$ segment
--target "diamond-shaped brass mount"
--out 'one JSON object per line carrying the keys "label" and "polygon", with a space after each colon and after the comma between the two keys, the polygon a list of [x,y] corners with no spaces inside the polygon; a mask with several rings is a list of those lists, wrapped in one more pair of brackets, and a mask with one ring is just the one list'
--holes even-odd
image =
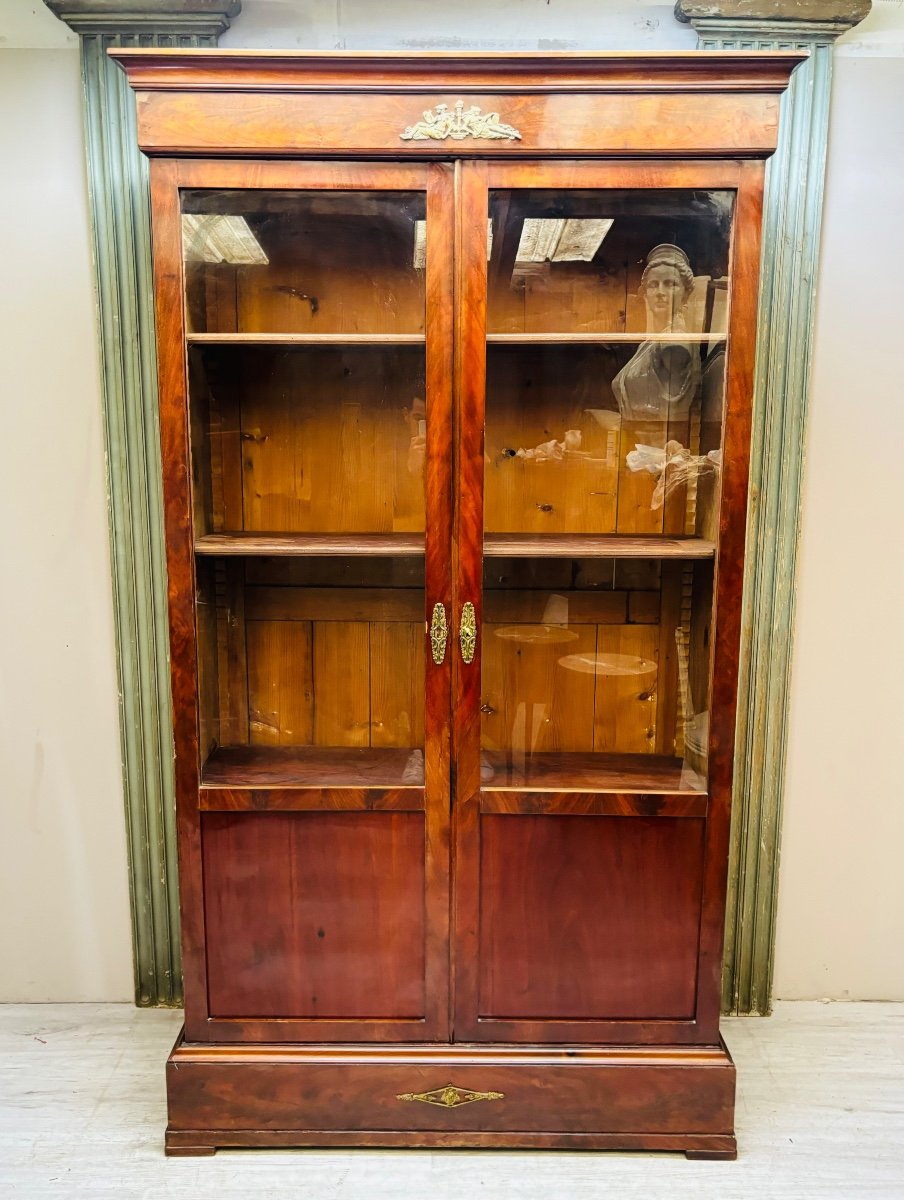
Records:
{"label": "diamond-shaped brass mount", "polygon": [[398,1100],[410,1102],[416,1101],[441,1107],[451,1108],[478,1101],[490,1101],[505,1098],[503,1093],[494,1091],[482,1092],[463,1089],[449,1083],[444,1087],[421,1093],[408,1093],[396,1095]]}

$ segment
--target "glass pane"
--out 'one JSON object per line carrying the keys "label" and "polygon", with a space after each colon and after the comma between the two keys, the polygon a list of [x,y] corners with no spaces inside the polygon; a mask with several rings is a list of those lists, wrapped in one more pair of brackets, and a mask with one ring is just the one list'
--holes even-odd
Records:
{"label": "glass pane", "polygon": [[650,791],[699,790],[705,788],[710,676],[709,633],[718,511],[731,219],[734,193],[672,190],[515,190],[491,192],[485,452],[485,586],[482,649],[482,774],[484,786]]}
{"label": "glass pane", "polygon": [[426,229],[423,193],[355,193],[183,192],[195,526],[202,533],[396,534],[424,532],[423,468],[426,431],[425,364],[424,360]]}
{"label": "glass pane", "polygon": [[423,532],[426,418],[423,346],[293,345],[194,345],[189,352],[196,531],[208,533],[270,532],[324,534]]}
{"label": "glass pane", "polygon": [[485,559],[481,705],[482,719],[481,781],[484,787],[649,791],[698,791],[705,787],[709,716],[710,650],[713,562],[680,562],[650,559],[547,559],[535,558]]}
{"label": "glass pane", "polygon": [[426,214],[424,193],[236,190],[182,192],[195,546],[197,562],[203,780],[211,786],[422,786],[424,778],[424,469],[426,448],[425,329]]}
{"label": "glass pane", "polygon": [[283,192],[238,190],[234,191],[182,191],[182,204],[188,326],[190,333],[424,334],[425,201],[423,193],[377,192]]}
{"label": "glass pane", "polygon": [[490,202],[492,229],[488,293],[488,351],[485,520],[487,533],[669,534],[713,539],[717,528],[724,367],[727,324],[729,240],[733,193],[677,191],[531,191],[493,191]]}
{"label": "glass pane", "polygon": [[203,781],[236,786],[295,785],[377,787],[424,784],[424,566],[422,557],[198,557],[198,605]]}

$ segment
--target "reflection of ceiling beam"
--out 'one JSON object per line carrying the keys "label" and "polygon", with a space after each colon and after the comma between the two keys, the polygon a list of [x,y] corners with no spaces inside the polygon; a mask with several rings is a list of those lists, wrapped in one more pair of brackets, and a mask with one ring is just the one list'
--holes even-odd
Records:
{"label": "reflection of ceiling beam", "polygon": [[227,263],[237,265],[267,265],[269,260],[243,216],[215,214],[182,214],[183,253],[186,262]]}
{"label": "reflection of ceiling beam", "polygon": [[[424,269],[426,264],[426,220],[416,220],[415,225],[415,239],[412,264],[415,269]],[[493,243],[493,232],[492,219],[487,220],[487,262],[491,259]]]}
{"label": "reflection of ceiling beam", "polygon": [[588,262],[593,259],[605,237],[614,223],[612,218],[526,218],[523,223],[520,240],[515,259],[516,263],[530,263],[580,261]]}

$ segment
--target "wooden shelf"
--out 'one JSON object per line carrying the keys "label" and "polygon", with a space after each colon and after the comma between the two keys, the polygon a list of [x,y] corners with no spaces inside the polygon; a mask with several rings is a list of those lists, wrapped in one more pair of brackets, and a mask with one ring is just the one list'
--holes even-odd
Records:
{"label": "wooden shelf", "polygon": [[[484,811],[504,812],[526,811],[523,803],[515,803],[515,793],[534,790],[539,794],[527,803],[529,809],[548,810],[558,796],[594,793],[624,795],[678,795],[706,797],[705,781],[678,758],[657,755],[566,752],[534,754],[514,764],[510,756],[495,752],[481,753],[481,791],[487,794]],[[406,748],[371,748],[298,746],[233,745],[215,748],[201,769],[202,788],[249,789],[423,788],[423,752]],[[703,808],[690,806],[685,815],[700,815]]]}
{"label": "wooden shelf", "polygon": [[[425,334],[419,333],[188,333],[186,337],[188,345],[258,346],[299,345],[349,346],[370,345],[425,345]],[[573,332],[491,333],[485,337],[488,345],[578,344],[621,344],[638,345],[649,340],[664,344],[702,344],[725,342],[726,333],[674,333],[654,335],[642,332]]]}
{"label": "wooden shelf", "polygon": [[720,343],[726,341],[727,333],[669,333],[653,334],[645,332],[548,332],[533,332],[529,333],[487,333],[486,340],[490,345],[546,344],[639,344],[650,341],[662,344],[706,344],[712,342]]}
{"label": "wooden shelf", "polygon": [[[486,791],[525,790],[536,789],[543,792],[586,792],[675,794],[706,795],[705,781],[678,758],[659,755],[590,753],[586,752],[549,752],[520,757],[516,764],[510,756],[500,752],[484,752],[481,757],[481,790]],[[496,811],[507,811],[501,805]]]}
{"label": "wooden shelf", "polygon": [[383,534],[312,534],[236,532],[204,535],[195,540],[195,552],[199,555],[234,556],[360,556],[415,557],[424,555],[424,535],[415,533]]}
{"label": "wooden shelf", "polygon": [[[715,543],[701,538],[676,538],[658,535],[636,536],[612,534],[591,535],[541,534],[486,534],[483,553],[487,557],[693,559],[709,559],[715,556]],[[204,556],[329,556],[418,557],[424,555],[424,535],[415,533],[341,534],[258,533],[240,532],[206,534],[195,539],[195,553]]]}
{"label": "wooden shelf", "polygon": [[636,536],[612,534],[495,534],[486,534],[484,545],[484,557],[532,557],[579,558],[586,557],[664,559],[709,559],[715,556],[715,543],[699,538],[677,538],[658,535]]}
{"label": "wooden shelf", "polygon": [[186,336],[188,345],[261,346],[297,345],[348,346],[373,345],[425,345],[424,333],[225,333],[191,333]]}
{"label": "wooden shelf", "polygon": [[378,788],[423,787],[423,755],[421,751],[396,747],[373,748],[302,746],[234,745],[217,747],[203,765],[201,772],[202,787],[247,788]]}

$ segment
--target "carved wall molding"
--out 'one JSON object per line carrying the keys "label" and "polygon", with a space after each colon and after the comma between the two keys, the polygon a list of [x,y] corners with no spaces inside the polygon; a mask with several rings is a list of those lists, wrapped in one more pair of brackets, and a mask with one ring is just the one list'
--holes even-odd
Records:
{"label": "carved wall molding", "polygon": [[[240,0],[44,0],[80,36],[89,181],[98,294],[124,783],[128,837],[137,1004],[177,1005],[181,1000],[165,566],[163,551],[156,379],[146,162],[135,144],[133,99],[123,74],[105,58],[107,46],[211,47],[240,11]],[[798,70],[787,98],[779,148],[769,167],[767,185],[745,609],[731,877],[729,887],[723,1003],[726,1012],[767,1012],[770,1008],[778,860],[793,619],[793,596],[808,385],[813,285],[817,263],[833,42],[868,13],[870,0],[719,0],[718,4],[679,0],[675,15],[696,28],[700,49],[810,48],[811,60]]]}
{"label": "carved wall molding", "polygon": [[777,892],[793,635],[795,582],[809,387],[815,288],[818,265],[834,41],[869,13],[870,0],[723,0],[713,3],[679,0],[675,16],[696,28],[699,49],[809,49],[811,58],[796,70],[783,103],[778,149],[767,167],[754,407],[747,559],[744,594],[733,821],[723,978],[723,1011],[764,1015],[771,1010]]}
{"label": "carved wall molding", "polygon": [[212,46],[240,9],[240,0],[46,0],[49,8],[79,34],[84,98],[85,138],[94,245],[118,673],[120,725],[132,913],[136,1002],[140,1005],[180,1005],[181,983],[166,582],[160,478],[156,353],[151,266],[147,161],[137,148],[134,99],[123,72],[105,55],[109,46]]}
{"label": "carved wall molding", "polygon": [[678,20],[690,24],[698,31],[708,21],[719,21],[730,25],[747,23],[758,26],[765,36],[775,36],[777,25],[791,22],[812,29],[822,23],[838,24],[846,31],[864,19],[871,9],[871,0],[714,0],[677,0],[675,13]]}
{"label": "carved wall molding", "polygon": [[[94,33],[114,39],[141,34],[153,40],[141,43],[149,47],[177,45],[196,46],[215,45],[215,39],[229,27],[231,20],[241,11],[241,0],[44,0],[47,7],[79,35]],[[112,40],[109,45],[127,45],[132,43]]]}

